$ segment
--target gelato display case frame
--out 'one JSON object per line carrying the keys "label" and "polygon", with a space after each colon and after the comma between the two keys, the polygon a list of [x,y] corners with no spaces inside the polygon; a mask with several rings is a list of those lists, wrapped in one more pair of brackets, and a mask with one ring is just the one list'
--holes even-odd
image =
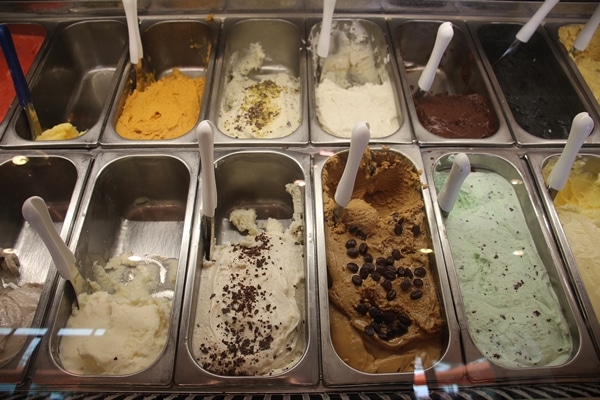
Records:
{"label": "gelato display case frame", "polygon": [[[251,155],[260,163],[274,162],[258,168],[248,165],[224,186],[252,176],[256,192],[269,191],[270,182],[283,174],[290,165],[296,166],[305,183],[306,350],[296,365],[278,376],[219,376],[202,370],[190,347],[204,246],[205,227],[202,216],[202,183],[197,137],[193,131],[173,140],[131,141],[117,137],[113,126],[135,71],[128,58],[125,16],[121,0],[10,0],[0,2],[0,23],[38,23],[48,29],[47,38],[27,77],[37,98],[38,85],[50,85],[62,96],[79,97],[59,88],[61,71],[43,71],[47,66],[58,63],[61,51],[54,52],[64,27],[113,21],[120,39],[110,42],[74,34],[70,45],[59,48],[102,70],[101,53],[118,52],[111,79],[99,82],[106,94],[96,124],[85,134],[77,139],[32,143],[18,135],[27,131],[27,122],[15,99],[0,129],[0,168],[15,157],[42,159],[62,158],[76,166],[78,178],[60,234],[82,262],[87,249],[105,253],[105,259],[125,248],[127,233],[138,232],[143,243],[158,251],[178,240],[178,264],[167,344],[156,362],[141,372],[123,375],[82,375],[68,372],[61,364],[57,336],[72,308],[65,293],[65,281],[53,272],[44,286],[43,306],[36,314],[33,331],[25,331],[29,345],[8,365],[0,367],[0,397],[7,399],[62,397],[74,399],[185,399],[196,397],[213,400],[300,400],[497,399],[600,398],[600,331],[562,235],[536,168],[547,156],[558,153],[566,140],[543,140],[521,130],[512,116],[475,29],[486,24],[522,24],[539,8],[541,1],[515,0],[381,0],[367,3],[356,0],[337,0],[334,18],[340,21],[367,21],[378,29],[389,51],[389,65],[402,117],[401,129],[387,138],[370,140],[373,149],[394,151],[406,156],[420,174],[438,286],[445,319],[444,350],[440,361],[429,367],[402,373],[363,373],[347,365],[334,350],[330,334],[321,175],[326,158],[349,150],[351,140],[330,137],[316,126],[310,29],[321,21],[322,2],[317,0],[262,1],[224,0],[138,0],[140,31],[171,21],[207,27],[211,52],[193,72],[206,77],[201,109],[195,128],[203,118],[217,123],[221,97],[225,90],[232,41],[238,49],[260,41],[276,50],[266,59],[268,70],[292,72],[300,82],[300,121],[297,129],[285,137],[270,139],[239,139],[227,136],[218,129],[214,132],[215,166],[234,155]],[[443,237],[443,223],[436,205],[433,181],[429,172],[432,154],[456,152],[500,154],[518,167],[532,202],[529,217],[536,221],[550,250],[543,256],[555,260],[554,284],[563,288],[562,304],[569,312],[577,349],[566,365],[526,373],[485,363],[464,327],[464,312]],[[450,20],[457,31],[456,48],[450,47],[456,70],[464,57],[474,57],[471,66],[479,75],[477,86],[488,94],[498,117],[499,131],[488,140],[444,141],[419,132],[407,69],[400,27],[416,23],[437,23]],[[574,67],[552,37],[558,24],[587,21],[597,2],[563,0],[556,5],[536,31],[550,51],[555,65],[597,124],[583,146],[582,153],[595,153],[600,143],[600,115],[578,77]],[[127,231],[130,218],[160,219],[155,210],[144,210],[142,199],[123,220],[114,213],[124,205],[128,191],[149,191],[164,199],[176,192],[186,198],[186,205],[166,212],[177,221],[179,232],[154,226],[144,237],[144,229]],[[409,27],[414,58],[420,65],[431,49],[432,37]],[[103,178],[101,173],[125,159],[149,161],[145,166],[126,168]],[[52,101],[52,92],[42,96],[54,106],[53,117],[68,119],[69,102]],[[183,195],[180,177],[165,177],[175,170],[183,173],[187,184]],[[163,50],[187,45],[169,37]],[[152,65],[164,54],[148,47]],[[47,177],[47,184],[60,187],[61,177]],[[77,69],[78,62],[67,60],[62,69]],[[109,199],[117,187],[122,196],[118,202]],[[78,85],[86,82],[83,72],[74,79]],[[0,334],[13,330],[12,326],[0,326]],[[226,205],[237,200],[230,190]],[[185,66],[177,61],[165,69]],[[26,189],[27,176],[18,189]],[[443,77],[446,63],[437,73]],[[52,268],[49,257],[40,256]],[[265,179],[255,179],[259,171]]]}

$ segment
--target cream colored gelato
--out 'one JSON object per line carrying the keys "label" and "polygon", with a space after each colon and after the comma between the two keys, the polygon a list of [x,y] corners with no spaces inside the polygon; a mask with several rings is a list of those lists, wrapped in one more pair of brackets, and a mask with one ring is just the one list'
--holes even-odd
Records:
{"label": "cream colored gelato", "polygon": [[279,138],[289,135],[299,127],[301,119],[301,95],[299,78],[291,75],[287,72],[281,72],[259,75],[258,73],[267,57],[260,43],[253,43],[244,52],[237,52],[232,55],[217,120],[218,128],[227,135],[236,138]]}
{"label": "cream colored gelato", "polygon": [[77,128],[70,123],[62,123],[55,126],[42,132],[41,135],[36,138],[37,141],[52,140],[66,140],[75,138],[85,133],[85,131],[80,132]]}
{"label": "cream colored gelato", "polygon": [[74,308],[65,328],[93,330],[93,334],[75,334],[62,336],[59,352],[62,366],[70,372],[78,374],[109,375],[124,375],[140,372],[156,361],[164,349],[168,337],[174,287],[178,262],[174,259],[165,259],[158,257],[141,258],[129,255],[112,258],[105,267],[95,264],[94,269],[95,281],[89,283],[94,290],[91,294],[84,293],[79,298],[80,309]]}
{"label": "cream colored gelato", "polygon": [[[582,52],[574,56],[572,56],[580,73],[586,82],[598,102],[600,103],[600,30],[596,30],[586,49]],[[560,41],[568,52],[572,52],[574,41],[575,41],[584,24],[575,24],[573,25],[565,25],[560,27],[558,33]]]}
{"label": "cream colored gelato", "polygon": [[331,51],[328,57],[323,60],[322,77],[315,90],[317,118],[323,129],[334,136],[350,138],[353,126],[359,121],[367,121],[370,125],[371,137],[379,138],[390,135],[399,129],[399,117],[396,107],[396,100],[391,79],[385,68],[385,64],[389,59],[382,62],[376,59],[376,52],[382,49],[374,49],[368,34],[355,20],[347,31],[342,31],[335,21],[332,27],[336,45],[335,51]]}
{"label": "cream colored gelato", "polygon": [[127,99],[116,125],[116,132],[125,139],[138,140],[152,140],[173,139],[184,135],[193,128],[199,117],[205,81],[205,77],[192,78],[185,75],[179,69],[174,69],[172,73],[158,80],[144,85],[143,90],[136,88]]}
{"label": "cream colored gelato", "polygon": [[[460,291],[470,336],[481,353],[492,362],[508,368],[520,368],[560,365],[572,358],[573,342],[568,323],[554,289],[547,269],[556,267],[544,264],[534,241],[513,184],[501,175],[492,171],[476,171],[469,174],[462,185],[456,202],[445,223],[453,261],[460,287]],[[434,178],[436,186],[439,190],[448,178],[449,170],[435,172]]]}
{"label": "cream colored gelato", "polygon": [[[566,236],[588,295],[596,314],[600,319],[600,248],[597,243],[600,236],[600,165],[598,157],[578,157],[574,163],[565,186],[557,195],[554,201],[554,205]],[[547,179],[558,158],[553,158],[544,167],[544,175]]]}
{"label": "cream colored gelato", "polygon": [[292,368],[300,358],[306,346],[305,330],[304,287],[305,276],[303,203],[300,186],[288,183],[286,189],[294,199],[294,214],[291,224],[286,229],[279,220],[271,218],[257,223],[255,211],[238,209],[231,213],[230,220],[244,236],[234,243],[215,245],[210,260],[204,262],[201,276],[192,346],[195,357],[202,368],[215,374],[233,376],[276,375]]}
{"label": "cream colored gelato", "polygon": [[437,362],[443,354],[443,332],[445,324],[437,294],[437,284],[428,249],[430,241],[419,173],[408,159],[398,153],[387,150],[368,150],[361,160],[351,201],[344,210],[341,222],[332,216],[336,207],[334,195],[345,166],[347,152],[334,156],[325,163],[323,171],[325,233],[330,304],[329,309],[331,339],[335,350],[342,360],[355,369],[369,373],[413,372],[416,357],[420,357],[426,369]]}

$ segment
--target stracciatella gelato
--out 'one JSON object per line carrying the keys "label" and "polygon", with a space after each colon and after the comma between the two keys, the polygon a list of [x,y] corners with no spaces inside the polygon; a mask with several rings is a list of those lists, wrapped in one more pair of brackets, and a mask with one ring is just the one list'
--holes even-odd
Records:
{"label": "stracciatella gelato", "polygon": [[233,54],[227,67],[227,75],[217,120],[218,128],[227,135],[236,138],[279,138],[289,135],[299,127],[301,119],[301,101],[300,80],[286,71],[258,74],[263,64],[268,57],[260,43],[252,43],[247,49]]}
{"label": "stracciatella gelato", "polygon": [[90,282],[93,292],[81,294],[78,298],[80,309],[74,306],[65,328],[91,330],[102,334],[63,335],[60,342],[59,353],[62,366],[67,370],[75,374],[98,375],[124,375],[140,372],[156,361],[164,349],[168,337],[173,295],[178,260],[158,257],[137,257],[129,255],[124,255],[111,258],[105,267],[95,263],[93,268],[95,280]]}
{"label": "stracciatella gelato", "polygon": [[256,211],[252,209],[235,209],[230,216],[230,221],[242,235],[240,239],[230,243],[215,245],[210,260],[204,262],[201,276],[193,338],[193,352],[200,366],[207,371],[220,375],[239,376],[273,375],[287,371],[297,363],[306,348],[305,327],[304,286],[305,278],[303,202],[300,187],[296,184],[287,184],[286,189],[294,198],[294,214],[291,222],[286,229],[280,220],[272,218],[257,221]]}

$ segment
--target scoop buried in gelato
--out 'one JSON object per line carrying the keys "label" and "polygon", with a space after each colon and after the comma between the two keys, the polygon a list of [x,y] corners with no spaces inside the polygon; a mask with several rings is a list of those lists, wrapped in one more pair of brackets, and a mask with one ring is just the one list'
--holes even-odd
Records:
{"label": "scoop buried in gelato", "polygon": [[[89,283],[93,289],[92,293],[84,293],[79,296],[79,309],[74,307],[65,327],[81,334],[63,335],[59,347],[60,360],[64,368],[72,373],[86,375],[124,375],[138,373],[154,363],[162,353],[168,337],[174,287],[178,261],[174,259],[165,259],[157,256],[145,257],[138,257],[128,254],[111,258],[104,267],[96,263],[93,267],[95,281]],[[95,330],[96,334],[85,334],[91,330]]]}
{"label": "scoop buried in gelato", "polygon": [[217,120],[218,128],[227,135],[236,138],[279,138],[289,135],[299,127],[301,119],[301,91],[299,78],[286,71],[272,71],[262,72],[261,68],[268,57],[260,42],[250,44],[248,48],[233,54],[227,67],[227,78]]}
{"label": "scoop buried in gelato", "polygon": [[151,79],[141,85],[142,89],[137,88],[127,97],[121,114],[116,124],[116,132],[125,139],[138,140],[160,140],[177,138],[189,132],[197,122],[199,116],[205,81],[204,77],[191,78],[182,73],[179,69],[174,69],[171,73],[156,81],[145,76],[144,79]]}
{"label": "scoop buried in gelato", "polygon": [[334,194],[345,165],[347,153],[338,153],[326,162],[322,173],[329,296],[330,333],[334,348],[342,360],[355,369],[370,373],[413,372],[415,357],[420,357],[426,369],[434,364],[442,355],[442,334],[445,324],[438,295],[436,275],[429,252],[430,241],[420,179],[414,165],[404,156],[394,151],[367,149],[360,163],[352,197],[344,211],[342,220],[336,222],[334,215],[336,205]]}
{"label": "scoop buried in gelato", "polygon": [[366,28],[364,21],[334,21],[332,26],[335,45],[324,60],[315,55],[313,60],[315,64],[322,63],[322,71],[315,92],[317,118],[323,129],[334,136],[349,138],[354,125],[360,121],[368,121],[371,127],[371,136],[379,138],[391,135],[398,130],[400,125],[392,79],[386,68],[389,58],[386,49],[377,47],[371,34]]}
{"label": "scoop buried in gelato", "polygon": [[213,246],[210,260],[203,263],[192,343],[193,352],[199,365],[211,373],[227,376],[238,376],[277,375],[290,369],[299,361],[306,347],[304,293],[305,278],[303,200],[301,187],[295,183],[286,185],[286,189],[293,199],[293,217],[286,229],[279,219],[272,218],[257,221],[256,209],[236,209],[232,211],[229,220],[239,232],[239,239]]}
{"label": "scoop buried in gelato", "polygon": [[[450,246],[452,259],[457,276],[469,334],[476,347],[491,362],[509,368],[538,367],[563,364],[572,357],[573,343],[568,323],[547,270],[554,265],[545,265],[534,240],[514,185],[522,184],[522,180],[514,179],[510,181],[492,170],[478,168],[466,177],[452,211],[445,220],[445,228]],[[444,168],[434,172],[435,187],[439,190],[448,179],[449,171]]]}

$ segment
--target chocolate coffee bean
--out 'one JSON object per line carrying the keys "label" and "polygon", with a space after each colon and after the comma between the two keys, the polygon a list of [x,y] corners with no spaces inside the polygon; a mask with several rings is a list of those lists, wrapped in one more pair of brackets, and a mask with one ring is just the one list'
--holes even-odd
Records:
{"label": "chocolate coffee bean", "polygon": [[352,282],[357,286],[361,286],[362,284],[362,278],[358,275],[353,275],[352,278]]}
{"label": "chocolate coffee bean", "polygon": [[365,244],[364,242],[359,245],[359,252],[361,255],[365,255],[366,254],[368,250],[368,246],[366,242]]}
{"label": "chocolate coffee bean", "polygon": [[353,247],[349,248],[348,248],[346,252],[347,254],[350,258],[356,258],[359,256],[359,252],[357,248]]}
{"label": "chocolate coffee bean", "polygon": [[348,271],[349,270],[354,273],[355,273],[359,270],[359,266],[355,263],[351,262],[347,264]]}
{"label": "chocolate coffee bean", "polygon": [[356,247],[357,242],[356,241],[355,239],[349,239],[346,243],[345,245],[347,249],[353,248]]}
{"label": "chocolate coffee bean", "polygon": [[412,300],[416,300],[420,299],[423,295],[423,293],[421,290],[417,289],[415,290],[414,290],[410,293],[410,297]]}
{"label": "chocolate coffee bean", "polygon": [[423,267],[417,267],[414,271],[414,275],[418,277],[422,277],[426,276],[426,269]]}

